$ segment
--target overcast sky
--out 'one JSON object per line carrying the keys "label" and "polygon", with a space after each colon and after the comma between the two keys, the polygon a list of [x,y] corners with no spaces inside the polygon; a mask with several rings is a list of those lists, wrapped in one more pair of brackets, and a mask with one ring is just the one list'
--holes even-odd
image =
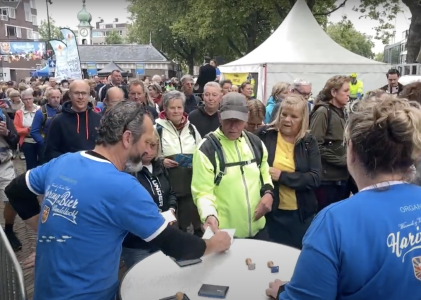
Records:
{"label": "overcast sky", "polygon": [[[127,21],[128,16],[127,9],[127,2],[120,0],[86,0],[86,8],[92,15],[92,25],[101,18],[106,22],[112,22],[116,17],[121,21]],[[71,0],[72,5],[69,5],[70,1],[64,0],[52,0],[53,4],[49,6],[49,12],[51,17],[55,20],[57,25],[61,27],[68,26],[73,29],[76,29],[78,24],[77,13],[82,9],[82,0]],[[347,15],[349,19],[353,22],[356,29],[370,35],[376,34],[372,28],[376,26],[377,22],[366,19],[359,19],[360,13],[352,11],[354,1],[350,0],[345,7],[340,9],[331,15],[329,20],[333,22],[337,22],[341,20],[343,14]],[[409,19],[411,15],[408,9],[403,4],[404,12],[397,15],[396,24],[396,41],[402,40],[402,32],[409,28],[410,23]],[[36,0],[38,18],[38,22],[47,18],[46,7],[46,0]],[[379,41],[375,40],[375,45],[374,52],[383,52],[384,45]],[[340,0],[339,3],[343,2]]]}

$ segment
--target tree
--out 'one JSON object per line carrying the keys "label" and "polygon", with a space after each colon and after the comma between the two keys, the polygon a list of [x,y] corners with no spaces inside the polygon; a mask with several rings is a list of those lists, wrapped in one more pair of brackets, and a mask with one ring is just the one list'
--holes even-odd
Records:
{"label": "tree", "polygon": [[105,43],[108,44],[122,44],[124,43],[124,39],[123,38],[117,31],[113,30],[108,32],[107,35],[105,39]]}
{"label": "tree", "polygon": [[[129,31],[128,42],[148,43],[151,35],[153,44],[157,46],[170,57],[185,63],[189,66],[189,73],[193,72],[193,65],[202,63],[204,56],[210,57],[223,56],[225,60],[231,60],[240,57],[253,50],[265,40],[280,24],[286,16],[291,8],[295,4],[295,0],[286,1],[272,0],[262,2],[255,0],[244,1],[236,0],[214,0],[210,6],[208,0],[183,0],[171,2],[160,0],[149,1],[143,0],[129,0],[128,10],[131,14],[133,23]],[[313,0],[309,0],[312,9],[319,14],[317,18],[321,24],[326,24],[328,11],[335,8],[334,4],[335,0],[318,0],[318,4]]]}
{"label": "tree", "polygon": [[384,57],[384,53],[382,52],[380,52],[376,54],[374,60],[375,60],[379,62],[383,62]]}
{"label": "tree", "polygon": [[[378,21],[379,25],[375,28],[377,33],[375,38],[380,40],[386,45],[395,32],[393,32],[394,26],[392,23],[396,16],[402,9],[400,0],[361,0],[360,6],[354,8],[355,11],[360,11],[362,14],[361,18],[369,18]],[[420,0],[402,0],[402,3],[406,5],[409,9],[411,14],[411,21],[407,43],[407,63],[415,63],[421,48],[421,4]]]}
{"label": "tree", "polygon": [[338,44],[354,53],[368,58],[373,59],[375,54],[371,51],[375,44],[371,41],[371,37],[364,34],[356,30],[352,22],[345,17],[344,16],[343,20],[337,23],[331,23],[327,26],[326,33]]}
{"label": "tree", "polygon": [[[49,40],[48,21],[43,19],[38,27],[38,32],[41,38],[42,39],[47,41]],[[51,39],[55,39],[62,40],[63,38],[59,27],[57,27],[54,19],[50,17],[50,23]]]}

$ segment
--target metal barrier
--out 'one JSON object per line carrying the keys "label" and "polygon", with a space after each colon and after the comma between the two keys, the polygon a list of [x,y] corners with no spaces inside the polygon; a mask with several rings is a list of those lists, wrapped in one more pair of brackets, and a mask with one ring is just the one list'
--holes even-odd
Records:
{"label": "metal barrier", "polygon": [[0,300],[27,300],[27,297],[24,282],[23,272],[21,267],[9,242],[3,230],[0,225]]}

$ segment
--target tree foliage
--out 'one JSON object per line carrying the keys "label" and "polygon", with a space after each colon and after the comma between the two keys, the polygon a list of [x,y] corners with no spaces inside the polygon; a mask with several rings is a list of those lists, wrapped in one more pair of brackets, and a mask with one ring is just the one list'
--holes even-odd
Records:
{"label": "tree foliage", "polygon": [[[38,32],[40,36],[40,38],[47,41],[49,40],[48,21],[43,19],[38,27]],[[64,38],[63,37],[58,26],[57,27],[55,21],[51,16],[50,18],[50,25],[51,35],[51,39],[56,39],[61,40]]]}
{"label": "tree foliage", "polygon": [[394,35],[394,29],[393,21],[398,13],[402,11],[402,3],[408,7],[412,16],[408,39],[407,46],[407,63],[414,63],[420,50],[421,46],[421,4],[420,0],[361,0],[360,6],[354,6],[354,10],[362,13],[361,18],[369,18],[378,22],[378,26],[375,27],[376,33],[375,38],[381,40],[383,44],[387,44],[390,42],[390,38]]}
{"label": "tree foliage", "polygon": [[[238,58],[253,50],[265,40],[282,22],[294,4],[296,0],[271,0],[263,2],[255,0],[246,1],[234,0],[215,0],[210,4],[208,0],[183,0],[171,2],[160,0],[151,1],[141,0],[129,0],[128,10],[131,14],[133,23],[129,31],[128,41],[136,43],[148,43],[151,35],[153,44],[170,57],[187,64],[189,68],[189,72],[193,72],[193,65],[203,63],[204,57],[222,56],[227,61]],[[321,25],[325,26],[327,22],[327,15],[335,6],[335,0],[309,0],[309,5]]]}
{"label": "tree foliage", "polygon": [[380,52],[376,54],[374,60],[378,61],[379,62],[383,62],[384,60],[384,53],[382,52]]}
{"label": "tree foliage", "polygon": [[124,39],[123,38],[119,33],[118,31],[113,30],[108,32],[107,35],[105,39],[105,43],[108,44],[122,44],[124,43]]}
{"label": "tree foliage", "polygon": [[368,58],[373,59],[375,55],[372,51],[374,44],[371,40],[371,37],[367,35],[356,30],[352,22],[345,17],[344,16],[343,20],[337,23],[330,23],[327,27],[326,32],[332,39],[343,47],[349,50],[354,53]]}

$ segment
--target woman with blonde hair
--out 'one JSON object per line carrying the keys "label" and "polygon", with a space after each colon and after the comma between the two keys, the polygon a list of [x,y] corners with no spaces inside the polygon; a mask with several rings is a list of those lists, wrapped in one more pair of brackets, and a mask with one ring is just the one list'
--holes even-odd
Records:
{"label": "woman with blonde hair", "polygon": [[310,225],[317,211],[317,199],[313,190],[319,186],[322,171],[320,154],[316,138],[307,132],[309,117],[307,101],[301,96],[296,94],[289,94],[280,104],[280,108],[274,121],[260,130],[258,135],[266,146],[268,153],[268,161],[274,186],[274,197],[272,211],[267,218],[267,226],[269,235],[272,241],[301,249],[303,236]]}
{"label": "woman with blonde hair", "polygon": [[271,119],[273,111],[277,103],[281,101],[289,94],[291,85],[289,83],[283,82],[279,82],[273,86],[271,95],[267,103],[266,108],[265,123],[267,124],[271,122]]}
{"label": "woman with blonde hair", "polygon": [[346,76],[342,76],[338,75],[331,78],[326,82],[325,86],[317,97],[317,101],[310,116],[310,131],[317,140],[319,147],[323,169],[321,176],[322,181],[320,187],[315,191],[318,200],[319,210],[335,202],[348,198],[350,193],[349,175],[346,164],[346,148],[343,142],[344,130],[347,117],[345,108],[348,103],[350,90],[349,82],[350,78]]}
{"label": "woman with blonde hair", "polygon": [[409,104],[407,100],[394,97],[386,97],[381,101],[372,98],[362,102],[350,116],[345,132],[345,141],[347,145],[347,166],[361,192],[344,201],[336,203],[321,211],[314,220],[303,240],[303,247],[290,282],[286,284],[279,280],[270,284],[267,294],[281,300],[292,299],[308,300],[321,299],[325,300],[346,299],[394,299],[419,300],[421,293],[421,233],[420,229],[421,195],[421,188],[407,182],[411,167],[421,155],[421,111]]}

